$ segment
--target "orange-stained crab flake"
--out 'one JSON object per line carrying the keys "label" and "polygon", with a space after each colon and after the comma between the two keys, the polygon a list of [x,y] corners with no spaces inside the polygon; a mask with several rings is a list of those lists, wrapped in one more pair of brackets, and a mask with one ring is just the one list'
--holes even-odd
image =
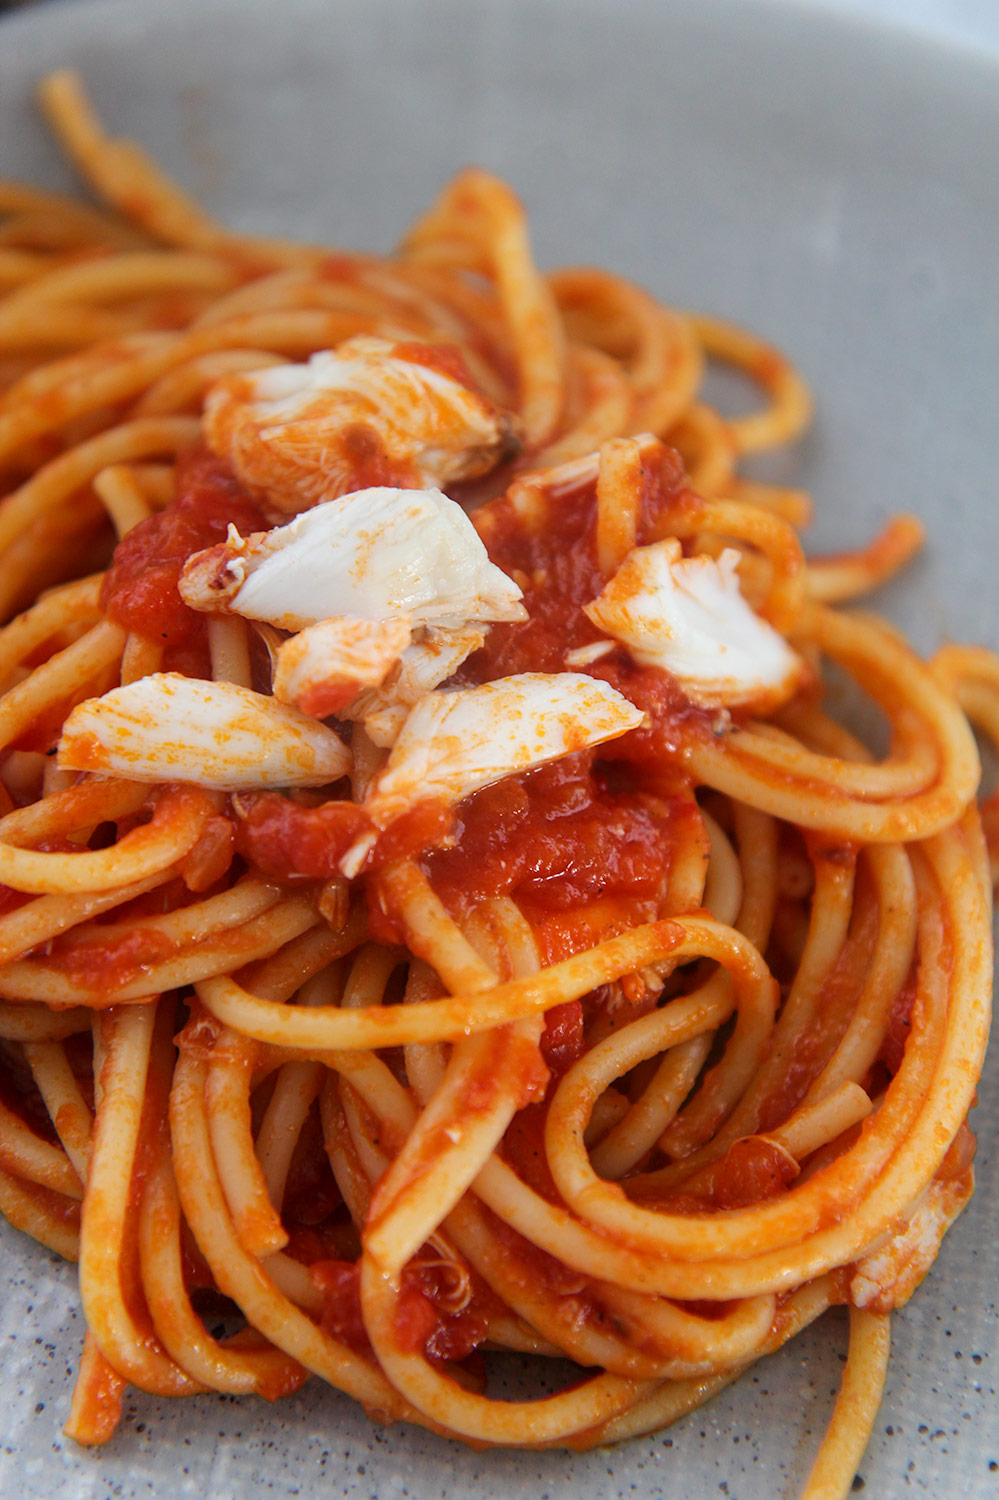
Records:
{"label": "orange-stained crab flake", "polygon": [[334,731],[288,705],[231,683],[191,679],[175,673],[154,673],[78,705],[67,718],[58,749],[58,764],[65,769],[99,771],[129,780],[156,782],[179,781],[221,790],[270,787],[317,786],[336,781],[351,768],[351,752]]}
{"label": "orange-stained crab flake", "polygon": [[551,674],[525,673],[459,691],[437,691],[422,698],[407,716],[386,764],[364,804],[373,823],[382,829],[420,801],[428,798],[452,804],[497,780],[619,736],[640,725],[644,715],[607,683],[574,673]]}
{"label": "orange-stained crab flake", "polygon": [[207,394],[203,420],[205,438],[214,452],[226,459],[242,482],[276,514],[293,514],[330,498],[370,485],[442,485],[479,476],[516,455],[519,445],[516,418],[476,392],[457,352],[413,343],[398,344],[365,334],[313,355],[306,363],[283,364],[224,378]]}
{"label": "orange-stained crab flake", "polygon": [[630,552],[597,599],[582,608],[597,627],[624,644],[637,664],[664,669],[674,676],[691,702],[710,709],[744,704],[769,711],[792,694],[802,677],[802,661],[773,627],[754,613],[740,591],[738,573],[739,553],[727,547],[717,559],[701,555],[684,558],[679,540],[668,538]]}

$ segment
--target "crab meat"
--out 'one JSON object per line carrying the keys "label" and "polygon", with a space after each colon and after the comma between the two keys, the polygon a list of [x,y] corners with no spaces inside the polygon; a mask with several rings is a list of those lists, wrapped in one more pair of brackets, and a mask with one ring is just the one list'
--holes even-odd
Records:
{"label": "crab meat", "polygon": [[422,698],[410,711],[388,759],[363,805],[375,826],[382,829],[423,800],[436,799],[451,804],[496,781],[619,736],[641,725],[645,715],[608,684],[582,675],[527,673],[500,679],[470,689],[434,692]]}
{"label": "crab meat", "polygon": [[850,1283],[850,1299],[853,1305],[879,1312],[887,1312],[902,1305],[907,1301],[935,1261],[945,1233],[966,1204],[971,1192],[971,1183],[933,1181],[906,1224],[887,1242],[857,1261]]}
{"label": "crab meat", "polygon": [[751,704],[769,710],[791,695],[800,678],[804,664],[779,633],[754,613],[740,591],[737,569],[740,554],[727,547],[717,560],[707,556],[683,557],[680,542],[672,537],[649,546],[635,549],[626,558],[598,598],[583,610],[595,625],[624,644],[638,664],[667,670],[676,677],[690,701],[709,708]]}
{"label": "crab meat", "polygon": [[232,526],[227,541],[192,555],[180,578],[180,594],[191,607],[210,613],[226,609],[294,631],[335,616],[347,615],[366,620],[383,620],[408,615],[413,625],[463,626],[468,621],[520,620],[526,617],[519,587],[490,561],[484,546],[462,508],[439,491],[372,488],[327,501],[281,527],[242,539]]}
{"label": "crab meat", "polygon": [[283,642],[277,649],[273,685],[275,697],[318,719],[339,712],[364,689],[378,688],[398,662],[409,645],[411,629],[408,615],[379,622],[341,616],[318,622]]}
{"label": "crab meat", "polygon": [[278,514],[294,514],[331,497],[353,491],[368,477],[406,486],[442,485],[479,476],[519,452],[514,418],[471,389],[471,378],[458,351],[420,343],[396,343],[370,336],[357,336],[333,349],[316,353],[305,363],[284,364],[224,378],[207,393],[203,421],[205,437],[212,450],[228,461],[241,481]]}
{"label": "crab meat", "polygon": [[226,791],[254,788],[320,786],[339,779],[351,768],[351,752],[332,730],[290,706],[232,683],[199,680],[172,673],[155,673],[80,704],[68,715],[58,749],[58,765],[64,769],[97,772],[132,780],[154,782],[178,781]]}
{"label": "crab meat", "polygon": [[365,690],[343,709],[343,717],[362,722],[375,745],[385,748],[394,743],[412,706],[452,676],[469,655],[484,644],[486,631],[473,625],[457,629],[428,629],[421,641],[410,645],[402,652],[396,672],[379,688]]}

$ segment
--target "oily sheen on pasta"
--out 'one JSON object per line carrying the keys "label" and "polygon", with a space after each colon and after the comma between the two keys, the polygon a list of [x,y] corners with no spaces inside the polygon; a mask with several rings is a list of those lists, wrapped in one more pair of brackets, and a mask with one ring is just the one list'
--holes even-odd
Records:
{"label": "oily sheen on pasta", "polygon": [[[174,1397],[209,1390],[278,1398],[317,1374],[384,1421],[403,1420],[480,1445],[592,1447],[658,1429],[690,1411],[836,1303],[851,1310],[843,1388],[805,1491],[813,1499],[847,1492],[874,1421],[887,1364],[890,1313],[913,1293],[973,1188],[971,1107],[987,1034],[991,980],[989,803],[979,815],[976,728],[999,739],[999,666],[987,652],[953,645],[924,663],[889,624],[851,607],[920,545],[919,524],[899,517],[862,552],[806,562],[798,535],[810,512],[806,495],[744,478],[740,459],[795,439],[811,414],[806,386],[781,354],[741,329],[669,309],[609,272],[535,268],[521,206],[502,181],[466,170],[385,258],[229,234],[166,179],[137,146],[106,136],[72,74],[45,80],[40,103],[100,206],[0,184],[0,548],[0,1207],[10,1222],[77,1264],[87,1331],[66,1431],[88,1445],[112,1436],[126,1385]],[[878,759],[822,707],[827,664],[850,675],[890,724],[889,751]],[[735,366],[758,391],[759,408],[726,418],[699,394],[707,361]],[[523,1398],[490,1394],[494,1351],[527,1356]],[[531,1391],[530,1370],[576,1367],[563,1384]]]}

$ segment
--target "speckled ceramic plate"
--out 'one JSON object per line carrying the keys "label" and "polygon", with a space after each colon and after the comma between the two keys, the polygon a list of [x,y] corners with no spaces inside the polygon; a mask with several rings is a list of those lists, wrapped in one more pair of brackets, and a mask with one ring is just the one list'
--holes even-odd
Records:
{"label": "speckled ceramic plate", "polygon": [[[930,552],[882,602],[925,649],[944,637],[999,641],[994,571],[999,549],[995,356],[999,343],[995,256],[999,54],[862,22],[816,5],[740,0],[273,0],[81,0],[24,11],[0,22],[0,171],[55,185],[68,179],[31,108],[32,81],[59,62],[80,65],[111,128],[136,135],[219,215],[240,226],[385,249],[456,167],[472,160],[505,174],[528,201],[542,263],[597,261],[634,277],[668,300],[740,318],[784,345],[812,381],[819,403],[816,430],[785,468],[816,491],[816,547],[857,544],[896,508],[916,510],[930,526]],[[470,1452],[403,1428],[376,1430],[347,1400],[315,1383],[276,1407],[212,1396],[174,1404],[131,1394],[120,1433],[102,1452],[83,1452],[61,1437],[83,1332],[72,1270],[4,1225],[0,1266],[0,1495],[21,1497],[310,1495],[398,1500],[711,1496],[758,1500],[797,1493],[830,1410],[845,1354],[845,1324],[834,1314],[670,1433],[588,1456]],[[996,1108],[996,1058],[979,1107],[979,1191],[914,1301],[897,1317],[887,1395],[856,1487],[885,1500],[910,1494],[987,1497],[999,1493]]]}

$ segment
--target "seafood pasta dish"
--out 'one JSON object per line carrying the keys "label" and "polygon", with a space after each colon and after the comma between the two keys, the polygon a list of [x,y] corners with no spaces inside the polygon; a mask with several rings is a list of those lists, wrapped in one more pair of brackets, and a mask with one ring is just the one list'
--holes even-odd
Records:
{"label": "seafood pasta dish", "polygon": [[[888,1364],[890,1314],[913,1294],[973,1189],[972,1108],[989,1024],[995,807],[978,805],[978,732],[999,740],[999,663],[977,646],[948,645],[927,663],[863,599],[920,547],[922,527],[901,515],[860,551],[805,560],[806,493],[746,476],[743,459],[793,442],[812,414],[804,379],[763,339],[707,315],[678,312],[602,269],[538,270],[522,207],[507,185],[479,169],[461,172],[388,257],[230,233],[167,179],[138,145],[107,136],[75,75],[44,80],[41,107],[96,197],[78,201],[12,182],[0,185],[0,690],[0,1208],[11,1223],[78,1265],[85,1336],[66,1432],[86,1445],[112,1436],[128,1385],[169,1397],[212,1391],[278,1399],[315,1374],[385,1421],[405,1421],[475,1445],[587,1448],[659,1429],[688,1413],[836,1304],[849,1308],[849,1352],[840,1393],[804,1492],[812,1500],[848,1492],[873,1424]],[[829,711],[828,672],[849,676],[889,724],[888,750],[876,753]],[[733,417],[704,397],[706,367],[738,371],[753,399]],[[524,1393],[501,1398],[490,1371],[503,1350],[524,1357]]]}

